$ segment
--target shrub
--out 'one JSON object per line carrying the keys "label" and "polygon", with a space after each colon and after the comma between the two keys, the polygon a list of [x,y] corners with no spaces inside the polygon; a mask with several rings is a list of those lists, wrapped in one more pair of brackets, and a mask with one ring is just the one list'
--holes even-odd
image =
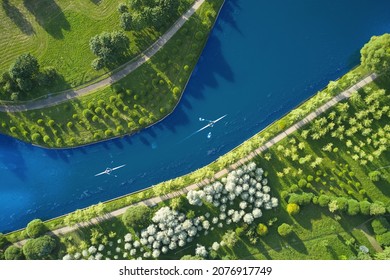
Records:
{"label": "shrub", "polygon": [[128,8],[126,4],[124,3],[120,3],[117,8],[117,9],[119,13],[123,13],[128,12],[129,9]]}
{"label": "shrub", "polygon": [[367,201],[360,201],[359,204],[360,208],[360,212],[365,215],[370,215],[370,209],[371,203]]}
{"label": "shrub", "polygon": [[288,203],[287,208],[286,206],[287,212],[291,215],[295,215],[299,213],[300,209],[299,205],[295,203]]}
{"label": "shrub", "polygon": [[55,249],[57,245],[55,239],[47,235],[45,235],[35,239],[31,239],[27,241],[25,245],[23,247],[23,253],[28,260],[40,260],[49,259],[52,257],[51,255]]}
{"label": "shrub", "polygon": [[371,223],[371,225],[375,234],[378,235],[384,234],[385,233],[390,229],[390,225],[387,220],[383,217],[381,217],[374,219]]}
{"label": "shrub", "polygon": [[128,208],[122,218],[123,223],[128,227],[130,227],[136,229],[140,229],[148,225],[151,221],[151,210],[149,207],[142,205],[138,205],[140,206],[135,206]]}
{"label": "shrub", "polygon": [[205,34],[201,31],[199,31],[195,34],[195,38],[200,41],[201,40],[203,39],[204,35]]}
{"label": "shrub", "polygon": [[120,19],[120,24],[123,29],[127,31],[129,31],[131,29],[132,25],[132,17],[130,13],[129,12],[125,12],[121,14]]}
{"label": "shrub", "polygon": [[189,210],[191,211],[188,211],[186,215],[187,219],[193,219],[196,215],[194,211],[193,210]]}
{"label": "shrub", "polygon": [[22,249],[13,245],[11,245],[5,250],[4,255],[6,260],[20,260],[24,258],[23,254]]}
{"label": "shrub", "polygon": [[307,181],[310,182],[311,182],[315,179],[314,178],[312,175],[308,175],[307,177]]}
{"label": "shrub", "polygon": [[292,227],[292,226],[286,223],[283,223],[283,224],[279,226],[277,230],[279,235],[283,237],[285,237],[292,233],[293,228]]}
{"label": "shrub", "polygon": [[264,224],[260,223],[256,228],[256,231],[259,236],[263,236],[267,235],[268,231],[268,227]]}
{"label": "shrub", "polygon": [[35,238],[40,236],[46,232],[47,230],[47,229],[43,222],[39,219],[35,219],[28,223],[28,224],[26,228],[27,235],[31,238]]}

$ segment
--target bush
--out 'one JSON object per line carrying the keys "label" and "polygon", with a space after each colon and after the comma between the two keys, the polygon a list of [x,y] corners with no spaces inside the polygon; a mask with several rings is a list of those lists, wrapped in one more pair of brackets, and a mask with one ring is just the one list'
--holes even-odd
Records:
{"label": "bush", "polygon": [[117,8],[117,9],[119,13],[123,13],[128,12],[129,9],[128,8],[126,4],[124,3],[120,3]]}
{"label": "bush", "polygon": [[140,206],[135,206],[128,208],[122,218],[123,223],[128,227],[130,227],[136,229],[140,229],[148,225],[151,221],[151,210],[149,207],[142,205],[138,205]]}
{"label": "bush", "polygon": [[283,223],[283,224],[279,226],[277,230],[279,235],[283,237],[285,237],[292,233],[293,228],[292,227],[292,226],[286,223]]}
{"label": "bush", "polygon": [[378,235],[384,234],[385,233],[390,229],[390,225],[387,220],[383,217],[381,217],[374,219],[371,223],[371,225],[375,234]]}
{"label": "bush", "polygon": [[26,228],[27,235],[31,238],[35,238],[40,236],[46,232],[47,230],[47,229],[43,222],[39,219],[35,219],[28,223],[28,224]]}
{"label": "bush", "polygon": [[22,249],[13,245],[11,245],[5,250],[4,255],[6,260],[20,260],[24,258],[23,254]]}
{"label": "bush", "polygon": [[200,41],[201,40],[203,39],[204,35],[205,34],[201,31],[199,31],[195,34],[195,38]]}
{"label": "bush", "polygon": [[267,235],[268,231],[268,227],[264,224],[261,223],[257,226],[256,231],[259,236],[263,236]]}
{"label": "bush", "polygon": [[287,212],[291,215],[295,215],[299,213],[300,209],[299,205],[295,203],[288,203],[287,208],[286,206]]}
{"label": "bush", "polygon": [[360,212],[365,215],[370,215],[370,209],[371,203],[367,201],[360,201],[359,204],[360,208]]}
{"label": "bush", "polygon": [[23,253],[28,260],[40,260],[51,259],[52,257],[51,255],[55,249],[57,245],[55,239],[47,235],[44,235],[44,236],[33,239],[28,240],[24,246],[23,247]]}

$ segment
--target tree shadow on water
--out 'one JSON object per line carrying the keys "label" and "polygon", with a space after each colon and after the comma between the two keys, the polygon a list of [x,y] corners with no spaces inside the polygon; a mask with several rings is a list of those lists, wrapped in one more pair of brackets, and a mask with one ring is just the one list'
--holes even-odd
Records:
{"label": "tree shadow on water", "polygon": [[[229,25],[235,30],[241,34],[243,34],[242,33],[238,26],[236,21],[235,16],[236,15],[240,13],[241,8],[238,2],[238,0],[227,0],[229,1],[225,1],[225,3],[222,9],[218,19],[219,20]],[[221,25],[216,24],[216,28],[217,30],[222,31]]]}
{"label": "tree shadow on water", "polygon": [[5,12],[5,13],[23,33],[27,35],[31,35],[35,33],[33,27],[30,22],[26,19],[25,15],[15,6],[13,6],[10,2],[9,4],[9,0],[3,0],[2,2],[2,6]]}
{"label": "tree shadow on water", "polygon": [[31,14],[33,14],[36,20],[43,29],[53,37],[57,39],[64,39],[63,30],[69,31],[71,28],[70,24],[66,18],[60,6],[53,0],[48,0],[34,1],[24,0],[24,4]]}

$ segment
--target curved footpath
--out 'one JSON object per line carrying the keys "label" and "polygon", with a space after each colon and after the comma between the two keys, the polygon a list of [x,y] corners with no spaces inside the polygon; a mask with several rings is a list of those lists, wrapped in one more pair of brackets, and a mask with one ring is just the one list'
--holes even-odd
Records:
{"label": "curved footpath", "polygon": [[136,58],[121,66],[123,69],[100,81],[80,89],[76,90],[68,90],[54,96],[50,96],[45,99],[36,100],[32,101],[28,101],[23,104],[13,105],[0,105],[0,112],[19,112],[44,108],[53,106],[81,96],[86,95],[98,89],[112,84],[124,78],[146,62],[160,50],[177,32],[202,5],[206,0],[195,0],[194,4],[176,21],[172,27],[145,51]]}
{"label": "curved footpath", "polygon": [[[373,81],[378,77],[376,74],[371,74],[354,85],[345,91],[339,94],[311,113],[300,121],[294,124],[249,154],[249,155],[228,167],[220,171],[214,175],[214,179],[219,179],[228,174],[229,170],[235,169],[253,159],[257,155],[265,151],[302,127],[341,101],[350,97],[353,92],[357,91]],[[81,227],[91,226],[92,225],[97,224],[105,220],[121,215],[130,207],[142,204],[149,206],[153,206],[163,201],[185,194],[191,190],[193,190],[210,183],[210,180],[206,179],[199,183],[195,183],[184,188],[159,197],[154,197],[111,212],[99,217],[91,219],[90,221],[77,224],[74,226],[68,226],[54,230],[50,233],[56,235],[63,235],[73,231]],[[18,246],[22,246],[28,239],[14,243]]]}

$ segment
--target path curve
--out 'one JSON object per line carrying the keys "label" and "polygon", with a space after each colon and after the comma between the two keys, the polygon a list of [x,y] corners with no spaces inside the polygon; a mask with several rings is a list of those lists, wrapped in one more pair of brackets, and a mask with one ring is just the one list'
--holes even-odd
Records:
{"label": "path curve", "polygon": [[[360,81],[348,89],[334,97],[300,121],[294,124],[252,152],[247,156],[235,163],[215,174],[213,179],[219,179],[228,174],[229,170],[235,169],[251,160],[256,156],[265,151],[302,127],[341,101],[350,97],[353,92],[357,91],[373,81],[378,77],[376,74],[371,74]],[[200,182],[190,185],[180,190],[176,191],[157,197],[150,198],[142,201],[119,209],[111,212],[99,217],[94,218],[87,222],[78,223],[74,226],[68,226],[54,230],[49,234],[60,236],[76,230],[80,227],[84,227],[94,225],[108,219],[122,215],[130,207],[143,204],[151,207],[159,203],[187,193],[191,190],[195,190],[202,186],[210,183],[210,179],[206,179]],[[14,244],[18,246],[22,246],[28,240],[22,240]]]}
{"label": "path curve", "polygon": [[0,105],[0,112],[20,112],[25,111],[45,108],[57,105],[72,99],[86,95],[98,89],[112,84],[122,79],[134,71],[139,67],[145,63],[161,49],[177,32],[202,5],[207,0],[195,0],[194,4],[172,25],[168,31],[164,34],[145,51],[140,54],[137,58],[132,60],[121,66],[121,70],[102,80],[77,90],[73,90],[71,89],[63,92],[57,95],[47,97],[46,99],[42,99],[30,101],[26,101],[24,104],[12,105]]}

